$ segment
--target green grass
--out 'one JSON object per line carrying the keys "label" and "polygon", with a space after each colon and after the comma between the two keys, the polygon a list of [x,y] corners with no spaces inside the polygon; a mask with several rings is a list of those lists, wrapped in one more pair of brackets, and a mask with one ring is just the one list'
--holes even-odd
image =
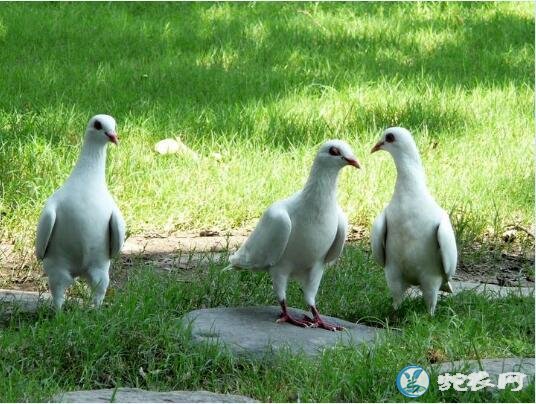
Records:
{"label": "green grass", "polygon": [[[431,349],[450,360],[534,355],[534,303],[532,298],[510,297],[498,300],[488,299],[469,292],[440,300],[435,319],[428,316],[422,299],[406,300],[396,316],[391,312],[389,296],[384,284],[382,272],[373,266],[363,248],[349,248],[337,266],[327,272],[318,297],[319,306],[323,313],[384,327],[387,334],[373,346],[355,350],[342,347],[326,351],[319,359],[309,360],[302,357],[281,355],[272,360],[250,362],[244,359],[237,359],[214,347],[193,345],[184,326],[180,326],[178,318],[189,311],[201,307],[268,304],[274,303],[269,276],[261,273],[221,271],[223,265],[215,264],[193,282],[182,282],[174,275],[159,277],[152,269],[136,263],[131,279],[124,290],[109,294],[101,311],[71,306],[57,317],[44,307],[33,316],[14,315],[0,335],[0,401],[44,400],[61,391],[79,389],[135,387],[168,391],[198,389],[248,395],[263,401],[404,401],[395,386],[395,377],[400,369],[410,363],[429,367],[428,353]],[[534,386],[522,392],[439,392],[436,374],[432,374],[430,389],[420,401],[534,402]],[[303,306],[302,294],[294,283],[289,294],[291,305]]]}
{"label": "green grass", "polygon": [[[101,111],[117,117],[121,146],[110,151],[107,170],[109,185],[125,216],[131,232],[211,227],[235,228],[254,222],[269,203],[302,187],[318,143],[333,136],[349,140],[364,167],[360,172],[344,170],[339,198],[352,223],[368,226],[390,197],[396,174],[389,155],[368,154],[384,127],[403,124],[414,132],[434,195],[453,216],[461,241],[498,233],[510,222],[532,224],[534,200],[532,154],[534,120],[533,116],[534,34],[533,11],[530,3],[305,4],[69,4],[3,4],[0,8],[0,44],[6,57],[0,58],[0,208],[5,239],[27,242],[33,238],[35,224],[45,199],[64,181],[76,160],[87,119]],[[180,156],[158,156],[151,149],[159,139],[178,136],[203,157],[197,162]],[[211,152],[222,152],[223,163],[210,158]]]}
{"label": "green grass", "polygon": [[[385,126],[400,125],[411,129],[421,150],[430,188],[442,206],[451,212],[461,249],[476,240],[493,241],[509,223],[532,226],[534,209],[534,171],[532,159],[534,123],[534,19],[532,3],[287,3],[286,4],[0,3],[0,239],[22,247],[32,245],[37,218],[46,198],[65,180],[76,160],[87,119],[99,112],[116,116],[121,144],[110,149],[107,171],[108,184],[124,215],[131,233],[206,228],[235,228],[254,223],[268,204],[301,188],[319,143],[334,136],[351,142],[364,170],[343,170],[338,197],[352,224],[368,226],[390,198],[395,178],[394,166],[388,154],[368,154]],[[534,300],[526,297],[491,300],[468,293],[440,300],[435,319],[428,318],[422,300],[407,301],[394,316],[382,274],[361,246],[347,250],[342,261],[326,274],[318,298],[323,313],[397,329],[373,346],[356,351],[337,347],[314,362],[300,357],[279,357],[273,362],[249,362],[232,358],[213,348],[195,347],[177,322],[182,314],[200,307],[265,304],[275,302],[266,274],[222,272],[219,264],[190,282],[154,275],[153,269],[137,263],[124,289],[112,289],[102,310],[72,307],[57,317],[44,308],[35,315],[13,315],[0,331],[0,401],[45,400],[60,390],[122,386],[161,389],[198,389],[245,394],[263,401],[403,401],[394,384],[397,371],[409,363],[427,364],[427,351],[439,351],[448,359],[534,355]],[[518,393],[475,393],[439,392],[434,382],[422,401],[534,401],[534,388]],[[159,156],[152,151],[156,141],[176,135],[202,156],[198,162],[182,156]],[[289,296],[293,306],[302,302],[300,290],[293,284]],[[210,157],[214,151],[224,155],[221,163]]]}

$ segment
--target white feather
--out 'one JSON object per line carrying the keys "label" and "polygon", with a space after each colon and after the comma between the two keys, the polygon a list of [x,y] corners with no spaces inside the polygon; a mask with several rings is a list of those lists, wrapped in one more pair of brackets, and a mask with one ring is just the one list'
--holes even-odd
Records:
{"label": "white feather", "polygon": [[434,314],[439,289],[449,291],[449,281],[455,272],[457,256],[455,237],[448,216],[437,204],[427,189],[424,172],[418,151],[411,134],[405,128],[388,128],[372,151],[386,150],[393,156],[397,170],[397,179],[393,196],[390,202],[374,223],[372,231],[372,250],[376,261],[385,268],[386,279],[392,294],[395,308],[401,303],[407,288],[411,285],[418,285],[421,289],[430,314]]}
{"label": "white feather", "polygon": [[[92,287],[94,295],[93,300],[96,305],[101,304],[109,282],[109,269],[111,257],[119,253],[125,237],[125,224],[120,212],[108,190],[105,179],[106,145],[115,135],[115,119],[106,115],[97,115],[91,119],[86,130],[83,147],[78,161],[69,178],[47,201],[37,228],[36,249],[36,256],[43,261],[44,270],[47,274],[55,306],[59,310],[63,304],[65,290],[77,275],[86,278]],[[97,120],[101,129],[95,127]]]}
{"label": "white feather", "polygon": [[[230,257],[230,264],[236,268],[269,271],[272,277],[275,292],[280,302],[285,299],[288,279],[293,278],[299,281],[303,289],[306,302],[313,307],[325,264],[336,260],[342,252],[347,232],[347,219],[336,201],[336,190],[337,180],[340,169],[349,164],[344,158],[356,161],[351,148],[344,142],[334,140],[322,145],[316,157],[308,180],[304,188],[289,198],[276,202],[265,212],[252,234],[238,251]],[[342,155],[337,157],[331,155],[327,152],[333,145],[341,151]]]}
{"label": "white feather", "polygon": [[373,224],[371,234],[371,241],[372,253],[375,260],[377,264],[383,267],[385,266],[385,245],[387,226],[386,227],[385,211],[382,211],[376,219]]}
{"label": "white feather", "polygon": [[455,273],[457,262],[457,249],[454,231],[448,216],[445,212],[438,228],[437,235],[444,272],[449,280]]}

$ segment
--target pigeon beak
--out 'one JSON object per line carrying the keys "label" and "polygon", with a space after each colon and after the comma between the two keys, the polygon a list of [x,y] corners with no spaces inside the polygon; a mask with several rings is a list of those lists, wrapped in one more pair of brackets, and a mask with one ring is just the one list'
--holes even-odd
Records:
{"label": "pigeon beak", "polygon": [[361,167],[360,164],[356,158],[349,158],[343,157],[343,158],[347,163],[349,165],[356,167],[358,169],[362,168]]}
{"label": "pigeon beak", "polygon": [[118,145],[118,137],[116,133],[112,131],[110,131],[105,133],[107,137],[108,137],[110,142],[115,143],[113,144]]}
{"label": "pigeon beak", "polygon": [[384,144],[384,142],[383,141],[379,141],[371,150],[371,153],[377,152],[377,151],[381,150],[381,148]]}

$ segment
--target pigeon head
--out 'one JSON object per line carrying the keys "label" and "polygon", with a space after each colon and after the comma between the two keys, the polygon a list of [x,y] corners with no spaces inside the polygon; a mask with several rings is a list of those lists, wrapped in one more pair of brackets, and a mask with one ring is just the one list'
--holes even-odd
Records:
{"label": "pigeon head", "polygon": [[415,143],[411,134],[407,129],[400,127],[392,127],[385,130],[382,135],[381,138],[372,149],[371,153],[381,150],[384,150],[390,153],[395,158],[407,154],[414,154],[417,150]]}
{"label": "pigeon head", "polygon": [[351,148],[346,142],[339,140],[330,140],[322,144],[317,155],[317,160],[327,166],[331,166],[341,168],[347,165],[350,165],[360,169],[360,165]]}
{"label": "pigeon head", "polygon": [[114,118],[108,115],[100,114],[91,118],[88,124],[86,131],[86,138],[91,141],[105,145],[108,141],[118,145],[118,137],[116,133],[116,123]]}

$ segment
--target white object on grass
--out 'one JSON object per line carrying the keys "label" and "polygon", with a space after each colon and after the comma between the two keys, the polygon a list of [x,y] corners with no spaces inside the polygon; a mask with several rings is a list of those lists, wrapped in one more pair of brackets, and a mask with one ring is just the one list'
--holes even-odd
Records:
{"label": "white object on grass", "polygon": [[110,259],[119,253],[125,238],[125,223],[117,206],[108,190],[105,179],[106,148],[109,141],[117,145],[116,124],[114,119],[107,115],[95,115],[88,123],[80,156],[71,174],[64,184],[47,200],[38,224],[36,242],[36,257],[43,261],[44,270],[47,274],[55,308],[60,310],[65,299],[65,290],[77,276],[85,278],[92,287],[94,304],[98,306],[102,303],[109,283],[109,275]]}
{"label": "white object on grass", "polygon": [[394,193],[388,205],[374,221],[371,234],[372,252],[377,263],[385,268],[385,274],[388,286],[391,292],[395,309],[401,304],[408,286],[415,285],[420,287],[429,313],[434,314],[439,290],[452,292],[450,281],[456,270],[457,258],[457,250],[454,232],[447,213],[436,203],[427,188],[424,171],[417,147],[410,132],[405,128],[395,127],[384,131],[380,140],[373,148],[371,154],[381,149],[389,152],[393,157],[397,171],[397,178]]}
{"label": "white object on grass", "polygon": [[[303,189],[289,198],[273,203],[263,215],[253,232],[238,251],[229,258],[233,268],[267,271],[271,274],[274,291],[283,310],[279,321],[301,326],[315,326],[333,330],[341,328],[326,323],[321,319],[315,305],[315,299],[325,266],[338,258],[342,251],[347,233],[347,219],[337,203],[336,194],[337,181],[340,169],[348,165],[359,168],[359,164],[348,144],[339,140],[331,140],[322,145],[316,156],[309,177]],[[302,288],[306,302],[310,307],[315,319],[307,318],[300,320],[292,318],[286,308],[286,291],[289,278],[297,279]]]}

